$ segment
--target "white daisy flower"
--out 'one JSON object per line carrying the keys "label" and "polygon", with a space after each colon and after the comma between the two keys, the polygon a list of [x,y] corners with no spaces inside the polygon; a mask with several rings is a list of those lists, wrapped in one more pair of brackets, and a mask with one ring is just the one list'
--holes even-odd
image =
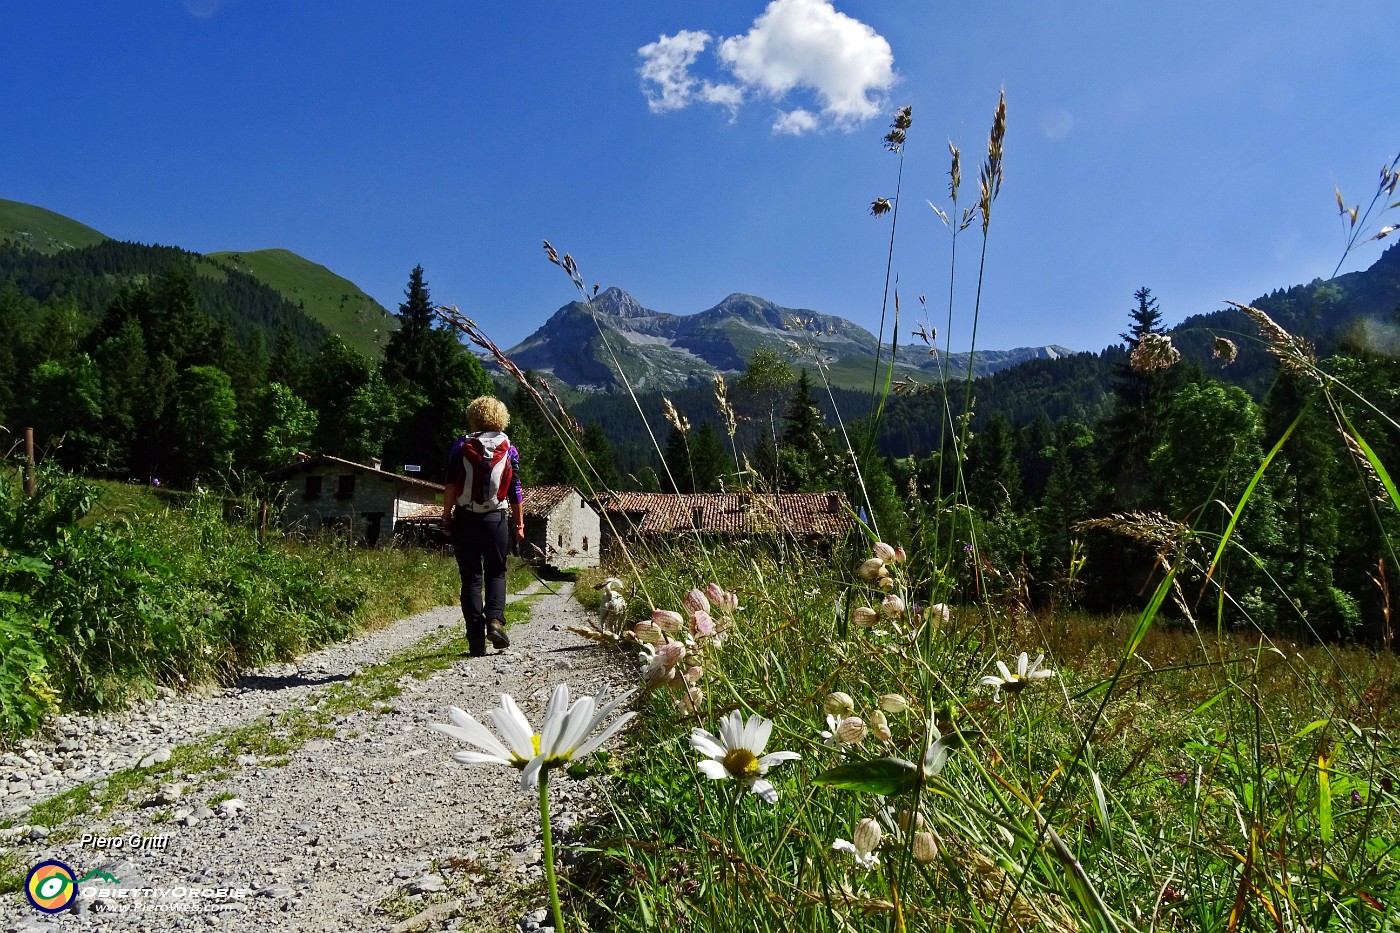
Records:
{"label": "white daisy flower", "polygon": [[772,784],[763,777],[771,767],[784,761],[801,759],[797,752],[785,751],[762,754],[772,731],[773,722],[754,713],[746,723],[736,709],[721,719],[719,737],[699,727],[691,731],[691,746],[707,758],[697,763],[698,770],[714,781],[730,776],[744,783],[750,791],[769,803],[776,802],[778,795]]}
{"label": "white daisy flower", "polygon": [[510,694],[501,695],[501,706],[489,713],[500,734],[499,738],[469,714],[454,706],[447,708],[453,725],[431,724],[430,728],[481,750],[455,752],[452,759],[465,764],[492,763],[506,764],[521,771],[520,786],[525,792],[538,787],[540,770],[566,766],[574,760],[586,757],[620,729],[636,713],[626,712],[593,736],[594,731],[635,691],[629,690],[609,702],[606,688],[594,696],[583,696],[570,705],[568,684],[560,684],[553,691],[541,729],[537,734]]}
{"label": "white daisy flower", "polygon": [[1002,689],[1011,694],[1018,693],[1026,688],[1032,681],[1054,677],[1056,672],[1047,668],[1041,670],[1040,666],[1044,658],[1044,654],[1039,655],[1033,662],[1029,661],[1027,652],[1021,652],[1018,658],[1017,670],[1014,675],[1003,661],[996,661],[1000,676],[992,675],[983,676],[980,681],[981,686],[993,687],[995,700],[999,702]]}

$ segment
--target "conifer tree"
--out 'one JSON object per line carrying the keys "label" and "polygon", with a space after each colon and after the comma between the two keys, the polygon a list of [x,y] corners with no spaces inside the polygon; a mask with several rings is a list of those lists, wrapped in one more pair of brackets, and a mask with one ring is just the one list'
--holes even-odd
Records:
{"label": "conifer tree", "polygon": [[[1175,368],[1147,372],[1138,372],[1125,360],[1113,378],[1113,407],[1101,431],[1105,451],[1102,462],[1109,473],[1104,478],[1112,494],[1111,510],[1130,510],[1152,507],[1148,460],[1160,439],[1164,415],[1172,395],[1185,381]],[[1133,293],[1138,305],[1129,312],[1133,327],[1121,336],[1130,354],[1148,334],[1164,334],[1158,304],[1148,288],[1144,287]]]}

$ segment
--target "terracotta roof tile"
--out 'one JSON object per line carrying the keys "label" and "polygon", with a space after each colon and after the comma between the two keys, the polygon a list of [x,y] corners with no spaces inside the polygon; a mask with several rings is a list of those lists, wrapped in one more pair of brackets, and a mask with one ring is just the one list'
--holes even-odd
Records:
{"label": "terracotta roof tile", "polygon": [[713,493],[697,494],[615,493],[605,496],[602,503],[606,512],[623,515],[639,534],[660,534],[691,530],[724,535],[740,535],[785,532],[800,536],[842,536],[852,530],[854,524],[848,499],[840,492],[811,493]]}
{"label": "terracotta roof tile", "polygon": [[565,485],[531,486],[524,487],[522,507],[523,514],[533,516],[546,516],[575,490],[574,486]]}

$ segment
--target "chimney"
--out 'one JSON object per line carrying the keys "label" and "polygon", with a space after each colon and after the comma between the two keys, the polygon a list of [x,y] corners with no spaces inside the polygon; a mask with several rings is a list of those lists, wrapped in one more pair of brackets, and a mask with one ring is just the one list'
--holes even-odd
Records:
{"label": "chimney", "polygon": [[378,471],[382,470],[382,459],[373,456],[369,461],[368,466],[372,469]]}
{"label": "chimney", "polygon": [[827,492],[827,511],[835,515],[841,511],[840,504],[840,494],[836,492]]}

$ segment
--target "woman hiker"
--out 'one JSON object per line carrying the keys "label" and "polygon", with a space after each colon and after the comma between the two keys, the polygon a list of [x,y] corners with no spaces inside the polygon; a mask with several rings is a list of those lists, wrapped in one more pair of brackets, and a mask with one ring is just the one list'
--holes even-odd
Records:
{"label": "woman hiker", "polygon": [[522,488],[518,476],[519,454],[504,432],[510,420],[505,404],[492,396],[479,396],[466,408],[470,434],[456,440],[449,455],[442,526],[453,542],[462,583],[461,601],[471,656],[485,656],[487,639],[498,650],[510,645],[504,624],[506,596],[506,559],[510,542],[523,540]]}

